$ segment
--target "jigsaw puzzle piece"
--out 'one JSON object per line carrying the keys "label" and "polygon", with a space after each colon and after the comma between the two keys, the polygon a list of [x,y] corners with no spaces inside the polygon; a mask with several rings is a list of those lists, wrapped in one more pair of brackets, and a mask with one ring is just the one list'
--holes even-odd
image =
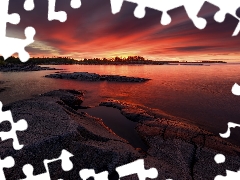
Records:
{"label": "jigsaw puzzle piece", "polygon": [[6,157],[6,158],[2,160],[1,158],[0,161],[0,178],[1,180],[5,180],[6,179],[3,171],[3,168],[9,168],[13,167],[15,163],[14,159],[10,156]]}
{"label": "jigsaw puzzle piece", "polygon": [[[213,0],[208,0],[208,2],[220,8],[220,10],[216,13],[214,17],[215,21],[220,22],[220,23],[224,21],[226,17],[226,14],[230,14],[236,18],[240,21],[240,19],[237,14],[237,11],[240,6],[240,1],[236,0],[227,1]],[[233,36],[237,36],[240,30],[240,22],[239,22],[233,34]]]}
{"label": "jigsaw puzzle piece", "polygon": [[67,16],[66,12],[62,11],[56,12],[55,9],[56,0],[48,0],[48,20],[50,21],[55,20],[59,20],[61,22],[65,22],[67,20]]}
{"label": "jigsaw puzzle piece", "polygon": [[33,36],[34,38],[35,34],[35,29],[31,27],[27,27],[25,30],[25,34],[26,38],[25,40],[21,39],[7,37],[1,38],[0,39],[3,43],[0,44],[0,55],[1,53],[5,60],[6,59],[12,55],[12,54],[17,53],[19,54],[19,57],[22,62],[26,62],[29,58],[30,57],[28,53],[25,51],[25,47],[29,45],[34,42]]}
{"label": "jigsaw puzzle piece", "polygon": [[43,180],[41,179],[47,180],[51,180],[49,168],[48,166],[52,163],[57,161],[61,160],[61,168],[65,171],[69,171],[73,168],[73,164],[70,159],[73,155],[67,151],[63,149],[60,156],[59,157],[54,159],[48,160],[45,159],[43,162],[45,167],[46,172],[41,174],[35,175],[33,175],[33,171],[34,169],[32,165],[31,164],[27,164],[23,166],[23,171],[26,176],[26,178],[21,180]]}
{"label": "jigsaw puzzle piece", "polygon": [[69,171],[73,168],[73,164],[70,159],[72,156],[73,158],[73,154],[72,154],[67,151],[63,149],[61,154],[58,158],[50,160],[44,160],[44,164],[46,168],[47,166],[47,164],[60,160],[62,161],[62,164],[61,165],[63,170],[65,171]]}
{"label": "jigsaw puzzle piece", "polygon": [[35,34],[35,32],[34,28],[30,27],[26,28],[25,31],[26,38],[25,40],[14,38],[12,38],[6,37],[6,26],[8,22],[12,24],[18,24],[20,21],[20,17],[17,13],[8,15],[9,0],[1,0],[0,3],[0,39],[1,43],[0,48],[0,54],[6,59],[15,53],[18,53],[20,58],[22,62],[25,62],[29,59],[29,55],[24,49],[26,46],[34,42],[33,38]]}
{"label": "jigsaw puzzle piece", "polygon": [[48,172],[41,174],[37,175],[33,175],[33,166],[29,164],[26,164],[25,166],[24,164],[23,171],[27,178],[24,180],[51,180],[50,177],[49,173]]}
{"label": "jigsaw puzzle piece", "polygon": [[191,19],[195,26],[196,27],[199,29],[204,29],[206,27],[207,23],[207,21],[203,18],[197,16],[201,9],[204,4],[204,1],[202,0],[195,1],[189,0],[185,0],[184,5],[186,11],[189,18]]}
{"label": "jigsaw puzzle piece", "polygon": [[119,177],[119,178],[135,174],[138,176],[139,180],[146,180],[146,178],[150,178],[153,179],[158,177],[158,172],[156,168],[153,168],[146,170],[144,166],[144,160],[142,159],[140,159],[133,162],[116,168],[117,173],[118,171]]}
{"label": "jigsaw puzzle piece", "polygon": [[162,11],[163,14],[161,19],[161,23],[162,25],[166,25],[170,23],[171,22],[171,18],[168,14],[167,11],[179,7],[183,5],[182,1],[171,0],[167,1],[159,0],[160,1],[150,0],[111,0],[112,13],[115,14],[119,12],[120,12],[122,5],[124,1],[132,2],[133,3],[138,4],[134,12],[135,17],[139,18],[143,18],[144,17],[146,12],[145,9],[146,7],[160,11]]}
{"label": "jigsaw puzzle piece", "polygon": [[226,133],[220,133],[220,135],[222,138],[226,138],[230,137],[231,132],[231,128],[233,128],[240,127],[240,124],[232,123],[233,122],[228,122],[228,128]]}
{"label": "jigsaw puzzle piece", "polygon": [[111,0],[112,13],[115,14],[119,12],[120,12],[123,2],[126,1],[138,4],[134,12],[135,17],[139,18],[143,18],[144,17],[146,12],[145,9],[147,7],[152,9],[157,10],[162,12],[161,24],[163,25],[167,25],[171,22],[171,18],[167,11],[169,11],[179,7],[184,6],[190,19],[192,19],[193,22],[196,27],[200,29],[203,29],[206,25],[207,24],[205,19],[196,16],[204,3],[204,0],[193,1],[191,0],[183,0],[179,1],[173,0],[163,1],[165,0],[157,0],[159,1],[153,0]]}
{"label": "jigsaw puzzle piece", "polygon": [[66,180],[71,179],[78,180],[82,180],[79,175],[79,171],[83,168],[81,167],[79,167],[79,163],[81,160],[79,162],[79,158],[76,157],[76,156],[72,156],[74,157],[71,157],[71,162],[73,163],[73,167],[72,169],[68,171],[64,171],[62,167],[62,163],[61,160],[55,161],[49,164],[48,165],[49,172],[50,174],[51,180],[57,180],[62,179]]}
{"label": "jigsaw puzzle piece", "polygon": [[88,178],[93,177],[94,179],[95,180],[108,180],[108,171],[105,171],[97,174],[96,175],[95,170],[91,169],[82,169],[79,173],[80,176],[83,180],[87,180]]}
{"label": "jigsaw puzzle piece", "polygon": [[240,179],[240,171],[237,172],[226,170],[226,176],[219,175],[214,178],[214,180],[235,180]]}
{"label": "jigsaw puzzle piece", "polygon": [[[11,111],[0,111],[0,123],[2,123],[4,121],[10,121],[8,122],[12,124],[11,125],[12,129],[8,132],[0,132],[0,136],[2,141],[9,139],[13,139],[13,148],[16,150],[20,150],[23,146],[24,145],[20,145],[18,139],[16,132],[17,131],[23,131],[27,129],[28,125],[26,121],[27,120],[22,119],[15,123],[13,120],[12,114]],[[2,104],[0,101],[0,107],[2,110]]]}
{"label": "jigsaw puzzle piece", "polygon": [[223,22],[225,19],[226,14],[230,14],[236,18],[238,18],[239,20],[239,18],[236,13],[238,8],[240,7],[240,1],[231,0],[229,1],[210,0],[208,0],[208,2],[220,8],[220,10],[216,13],[214,17],[217,22]]}
{"label": "jigsaw puzzle piece", "polygon": [[[1,0],[0,3],[0,18],[1,16],[0,21],[0,40],[1,38],[6,36],[6,26],[8,22],[12,24],[18,24],[20,21],[20,16],[17,14],[16,13],[8,15],[10,14],[8,14],[9,0]],[[0,44],[4,44],[3,42]]]}

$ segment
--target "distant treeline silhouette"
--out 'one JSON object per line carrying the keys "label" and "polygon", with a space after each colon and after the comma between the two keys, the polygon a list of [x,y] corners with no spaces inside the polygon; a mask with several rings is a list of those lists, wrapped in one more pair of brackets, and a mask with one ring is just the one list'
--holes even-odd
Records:
{"label": "distant treeline silhouette", "polygon": [[[68,57],[55,57],[57,56],[49,57],[36,57],[30,58],[27,62],[23,63],[22,63],[18,57],[16,57],[12,56],[7,59],[4,62],[4,58],[0,55],[0,65],[15,64],[23,64],[44,65],[58,65],[63,64],[67,65],[76,64],[85,64],[94,65],[107,64],[105,65],[112,64],[148,64],[159,65],[173,63],[189,63],[186,61],[182,62],[178,61],[158,61],[148,60],[143,57],[139,56],[129,56],[125,58],[118,57],[110,58],[95,58],[89,59],[85,58],[81,60],[76,60],[72,58]],[[190,62],[193,63],[226,63],[222,61],[199,61],[197,62]]]}

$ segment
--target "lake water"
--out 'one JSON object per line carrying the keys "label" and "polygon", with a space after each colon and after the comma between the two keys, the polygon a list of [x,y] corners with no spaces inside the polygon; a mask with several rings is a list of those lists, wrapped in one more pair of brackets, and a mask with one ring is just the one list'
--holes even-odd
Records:
{"label": "lake water", "polygon": [[[66,65],[50,66],[52,67],[65,69],[71,72],[88,72],[101,74],[111,74],[149,78],[153,80],[143,83],[98,82],[83,82],[71,80],[51,79],[42,76],[52,73],[56,71],[20,72],[0,72],[0,81],[5,81],[7,82],[0,86],[9,88],[4,92],[0,93],[0,100],[5,104],[26,98],[55,89],[74,89],[86,91],[84,105],[97,106],[99,102],[108,99],[116,99],[144,105],[153,108],[159,109],[169,114],[187,119],[191,122],[197,125],[218,134],[227,131],[227,122],[231,122],[240,123],[240,97],[232,95],[231,90],[234,83],[240,83],[240,65],[236,64],[213,64],[208,66],[172,65],[115,65]],[[231,140],[237,142],[238,137],[240,137],[240,129],[232,130]]]}

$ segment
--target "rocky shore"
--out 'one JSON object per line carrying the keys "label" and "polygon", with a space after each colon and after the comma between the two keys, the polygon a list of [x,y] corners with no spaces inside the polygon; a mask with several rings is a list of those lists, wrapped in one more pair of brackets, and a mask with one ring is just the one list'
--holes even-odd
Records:
{"label": "rocky shore", "polygon": [[45,77],[51,78],[64,79],[70,79],[82,81],[107,81],[124,82],[145,82],[149,80],[151,80],[150,79],[135,77],[131,77],[115,75],[100,75],[95,73],[81,72],[76,72],[72,73],[58,73],[46,75]]}
{"label": "rocky shore", "polygon": [[[12,141],[10,140],[0,142],[0,151],[2,159],[7,156],[13,156],[16,162],[14,168],[4,169],[7,180],[24,179],[25,177],[22,171],[23,164],[33,164],[35,175],[46,172],[43,163],[43,159],[51,159],[59,157],[62,149],[65,149],[74,155],[71,159],[75,167],[70,172],[65,172],[61,169],[60,162],[53,163],[49,168],[50,169],[51,179],[64,179],[79,180],[79,171],[84,168],[94,169],[97,173],[108,170],[110,174],[109,179],[115,180],[117,176],[115,170],[116,167],[132,162],[138,159],[145,159],[145,169],[153,167],[157,168],[159,174],[157,179],[164,180],[169,178],[181,180],[190,179],[214,179],[215,176],[220,174],[225,175],[226,169],[237,171],[240,166],[240,157],[239,159],[240,148],[229,143],[214,135],[195,126],[181,122],[171,116],[155,111],[143,106],[135,105],[117,101],[108,101],[100,103],[101,106],[113,107],[119,109],[122,114],[130,120],[137,122],[136,131],[149,147],[147,151],[132,147],[126,140],[116,135],[112,130],[105,126],[102,120],[84,113],[80,113],[75,110],[80,108],[83,101],[83,92],[72,90],[56,90],[38,96],[31,99],[20,101],[4,106],[3,110],[11,110],[15,122],[21,119],[25,119],[28,123],[28,130],[17,132],[20,144],[24,144],[24,148],[19,151],[15,151],[12,147]],[[215,163],[214,156],[219,153],[226,155],[226,162],[222,164]],[[9,130],[9,124],[1,123],[0,130]],[[131,177],[121,178],[121,180],[138,179],[135,174]]]}
{"label": "rocky shore", "polygon": [[[194,180],[201,179],[213,179],[217,175],[226,175],[226,169],[234,171],[238,171],[240,166],[240,147],[235,146],[227,142],[218,136],[190,124],[181,122],[178,118],[168,115],[156,110],[152,110],[146,107],[137,105],[128,104],[128,103],[113,100],[100,103],[101,106],[113,107],[119,109],[122,114],[131,121],[138,122],[136,129],[138,133],[149,147],[146,159],[150,161],[153,166],[158,167],[158,169],[165,178],[168,177],[172,179],[190,179]],[[226,157],[226,162],[222,164],[217,164],[214,160],[215,154],[224,154]]]}
{"label": "rocky shore", "polygon": [[15,72],[30,71],[34,71],[49,70],[61,70],[63,69],[59,69],[47,67],[43,67],[36,65],[27,65],[11,64],[7,64],[5,65],[1,65],[0,68],[0,72]]}

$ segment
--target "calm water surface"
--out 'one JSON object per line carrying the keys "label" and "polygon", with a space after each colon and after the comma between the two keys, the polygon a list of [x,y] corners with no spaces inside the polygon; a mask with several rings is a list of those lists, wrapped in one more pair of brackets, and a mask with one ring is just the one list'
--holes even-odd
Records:
{"label": "calm water surface", "polygon": [[[93,66],[89,65],[72,65],[50,66],[52,67],[65,69],[71,72],[88,72],[102,74],[115,74],[119,75],[143,77],[153,79],[147,82],[143,83],[95,82],[81,82],[72,80],[52,79],[42,77],[56,71],[22,72],[14,72],[0,73],[0,80],[7,82],[0,86],[9,88],[4,92],[0,93],[0,100],[5,104],[29,97],[55,89],[66,88],[81,90],[85,90],[86,93],[84,105],[96,106],[100,101],[108,99],[116,99],[144,105],[153,108],[160,109],[170,114],[188,119],[193,123],[201,127],[203,127],[215,133],[225,132],[227,128],[227,122],[231,122],[240,123],[240,97],[235,96],[231,93],[231,89],[234,83],[240,83],[240,65],[234,64],[214,64],[210,66],[195,66],[173,65],[162,65],[158,66],[146,65],[105,66],[97,65]],[[236,141],[240,134],[240,129],[234,129],[231,137]]]}

